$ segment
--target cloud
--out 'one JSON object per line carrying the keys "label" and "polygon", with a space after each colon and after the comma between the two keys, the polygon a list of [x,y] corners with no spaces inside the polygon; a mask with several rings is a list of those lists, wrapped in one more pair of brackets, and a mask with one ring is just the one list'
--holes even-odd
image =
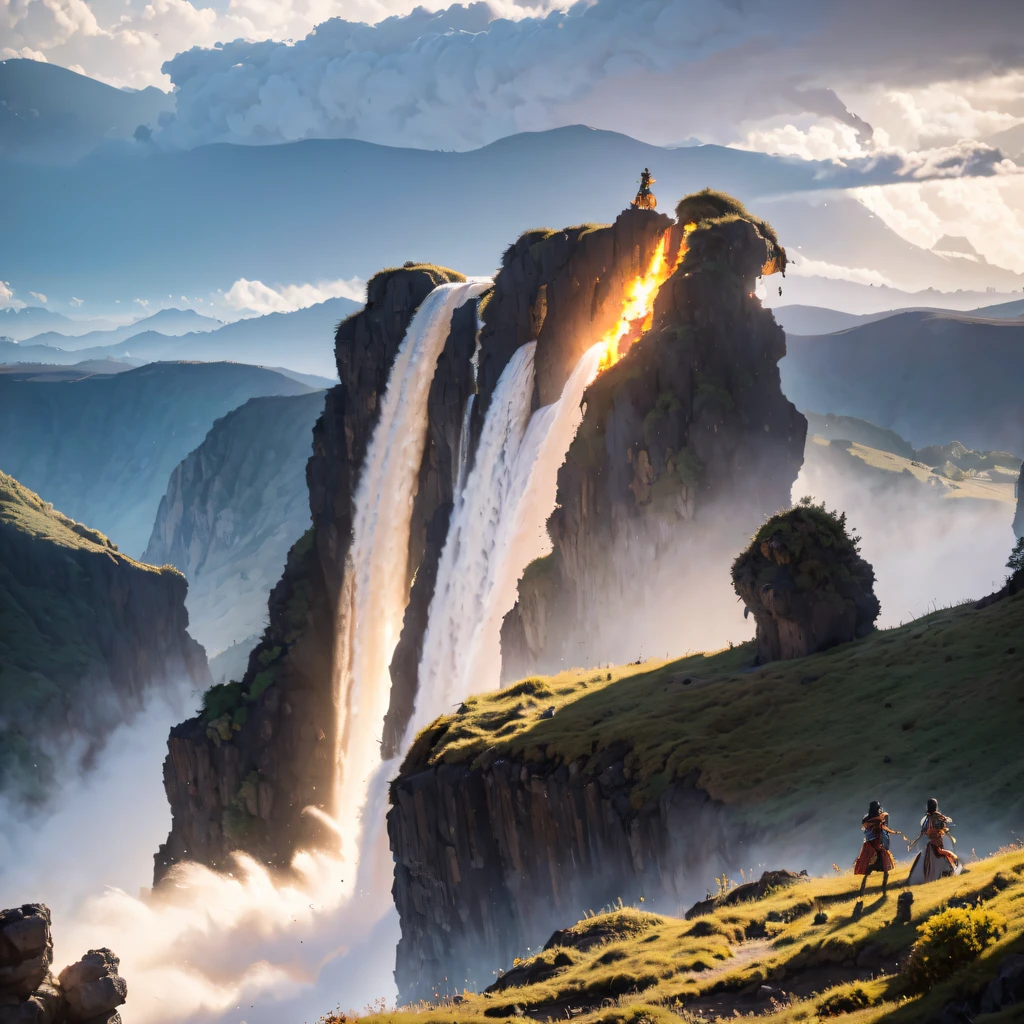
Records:
{"label": "cloud", "polygon": [[70,306],[79,307],[84,303],[84,300],[73,296],[69,301]]}
{"label": "cloud", "polygon": [[149,304],[149,300],[144,299],[136,297],[133,301],[144,309],[148,308]]}
{"label": "cloud", "polygon": [[45,305],[48,301],[46,295],[42,293],[34,291],[29,291],[29,295],[36,299],[41,303]]}
{"label": "cloud", "polygon": [[309,284],[269,286],[258,280],[238,279],[222,296],[223,302],[233,310],[249,309],[261,314],[276,312],[289,312],[339,297],[349,298],[361,303],[365,298],[365,282],[355,277],[348,280],[339,280]]}
{"label": "cloud", "polygon": [[11,305],[13,298],[13,291],[9,288],[9,283],[0,280],[0,303],[7,305]]}
{"label": "cloud", "polygon": [[[163,66],[178,89],[178,118],[161,133],[164,145],[189,146],[212,141],[263,143],[315,137],[353,137],[381,143],[465,149],[514,133],[581,121],[661,143],[695,135],[709,141],[730,142],[773,117],[829,119],[867,141],[877,130],[875,113],[905,127],[907,109],[885,96],[909,95],[916,106],[926,106],[927,88],[937,82],[956,83],[1016,72],[1024,57],[1006,44],[1006,26],[1013,15],[1013,0],[983,0],[969,6],[946,0],[906,0],[895,7],[880,0],[841,0],[826,4],[804,0],[751,0],[743,4],[714,0],[595,0],[537,17],[503,21],[482,3],[432,13],[423,9],[370,26],[332,18],[293,43],[233,41],[215,48],[193,47]],[[1006,119],[996,116],[968,122],[978,132]],[[870,120],[860,107],[873,101]]]}
{"label": "cloud", "polygon": [[796,277],[815,277],[852,282],[865,285],[896,287],[891,280],[877,270],[865,268],[852,268],[819,260],[807,259],[798,253],[789,250],[790,262],[786,274]]}
{"label": "cloud", "polygon": [[854,190],[853,195],[898,234],[914,244],[930,249],[943,235],[966,237],[978,252],[990,262],[1024,274],[1024,173],[980,178],[953,179],[871,187]]}

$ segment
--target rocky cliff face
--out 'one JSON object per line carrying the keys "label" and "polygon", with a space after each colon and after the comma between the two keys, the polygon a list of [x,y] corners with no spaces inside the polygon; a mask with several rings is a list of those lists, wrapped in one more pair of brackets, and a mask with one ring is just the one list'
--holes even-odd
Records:
{"label": "rocky cliff face", "polygon": [[43,798],[53,780],[54,760],[75,743],[83,745],[87,754],[100,746],[114,726],[132,719],[150,693],[176,682],[204,688],[210,682],[203,649],[187,634],[186,581],[175,569],[146,566],[124,556],[101,534],[65,517],[11,477],[0,472],[0,684],[0,788],[17,790],[27,797]]}
{"label": "rocky cliff face", "polygon": [[[778,363],[785,353],[785,334],[752,293],[758,275],[783,268],[785,258],[770,229],[728,197],[701,193],[683,200],[677,211],[677,229],[689,224],[684,258],[657,294],[652,328],[614,365],[602,373],[585,393],[583,422],[559,474],[557,507],[548,524],[554,552],[528,570],[520,585],[518,604],[506,619],[502,633],[503,675],[510,680],[534,670],[613,661],[723,641],[729,636],[707,637],[714,615],[735,617],[734,599],[726,592],[727,566],[767,515],[786,505],[802,459],[807,422],[781,392]],[[717,590],[709,590],[701,580],[723,581]],[[640,635],[649,646],[638,650]]]}
{"label": "rocky cliff face", "polygon": [[445,978],[451,991],[491,984],[497,970],[572,917],[623,900],[679,907],[694,899],[694,877],[709,878],[734,858],[748,838],[747,830],[690,780],[666,788],[656,801],[645,800],[639,813],[625,745],[601,750],[584,772],[579,764],[555,765],[502,757],[471,766],[466,764],[430,766],[424,758],[429,742],[414,747],[392,789],[388,829],[396,864],[393,894],[402,923],[395,975],[401,1003],[432,998]]}
{"label": "rocky cliff face", "polygon": [[1022,463],[1019,477],[1016,484],[1017,498],[1017,504],[1015,517],[1013,523],[1014,534],[1019,538],[1024,537],[1024,482],[1024,463]]}
{"label": "rocky cliff face", "polygon": [[215,422],[202,444],[174,469],[162,500],[143,560],[156,565],[172,564],[190,580],[187,602],[192,633],[212,657],[234,644],[262,633],[270,590],[280,577],[289,548],[308,529],[310,518],[304,467],[311,450],[313,428],[324,407],[324,392],[303,395],[254,398]]}
{"label": "rocky cliff face", "polygon": [[156,881],[183,858],[222,867],[233,850],[243,850],[272,866],[287,867],[296,848],[329,842],[331,838],[315,818],[303,813],[305,807],[327,807],[332,796],[335,772],[335,649],[342,626],[338,613],[345,561],[352,532],[353,500],[359,474],[395,355],[416,308],[437,284],[460,277],[442,268],[413,265],[377,274],[369,283],[366,308],[337,327],[336,353],[340,384],[327,393],[323,413],[313,431],[313,453],[305,468],[313,526],[290,551],[282,578],[270,593],[269,622],[241,680],[211,689],[201,715],[172,729],[164,772],[165,787],[172,810],[172,831],[156,857]]}

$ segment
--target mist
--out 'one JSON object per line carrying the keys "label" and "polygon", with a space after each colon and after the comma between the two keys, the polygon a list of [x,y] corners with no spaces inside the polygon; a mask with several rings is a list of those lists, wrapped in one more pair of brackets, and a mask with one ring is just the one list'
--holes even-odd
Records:
{"label": "mist", "polygon": [[398,920],[390,901],[390,863],[384,830],[386,773],[373,781],[367,841],[377,849],[359,872],[338,855],[298,853],[293,879],[275,881],[261,865],[240,856],[231,875],[220,875],[194,864],[176,868],[165,891],[151,895],[153,855],[168,833],[171,819],[161,779],[169,728],[193,712],[195,697],[182,687],[152,698],[133,722],[115,729],[87,772],[73,756],[58,769],[59,789],[48,806],[34,814],[13,801],[0,804],[0,907],[43,901],[52,911],[55,972],[90,949],[107,946],[119,956],[130,994],[121,1014],[126,1024],[167,1024],[171,1022],[273,1024],[314,1020],[333,1008],[360,1009],[376,998],[394,999],[393,952],[398,936]]}
{"label": "mist", "polygon": [[1006,574],[1005,563],[1015,541],[1012,529],[1013,506],[1005,502],[940,497],[925,485],[893,473],[877,472],[874,477],[845,473],[817,456],[809,439],[804,465],[792,489],[794,503],[805,495],[847,515],[849,531],[861,537],[860,552],[876,570],[875,592],[881,603],[881,614],[875,625],[885,629],[903,624],[937,609],[980,598],[1002,587]]}

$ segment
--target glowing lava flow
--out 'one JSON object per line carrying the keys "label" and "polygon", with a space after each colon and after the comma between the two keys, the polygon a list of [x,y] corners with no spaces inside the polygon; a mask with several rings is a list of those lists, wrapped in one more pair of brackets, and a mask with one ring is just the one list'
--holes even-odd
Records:
{"label": "glowing lava flow", "polygon": [[626,291],[619,319],[615,325],[605,333],[600,342],[604,347],[599,368],[600,372],[616,364],[636,340],[652,326],[654,301],[662,285],[681,263],[687,251],[687,238],[696,225],[691,223],[684,226],[684,232],[679,251],[674,261],[670,261],[666,253],[669,231],[665,232],[659,241],[646,272],[633,280]]}

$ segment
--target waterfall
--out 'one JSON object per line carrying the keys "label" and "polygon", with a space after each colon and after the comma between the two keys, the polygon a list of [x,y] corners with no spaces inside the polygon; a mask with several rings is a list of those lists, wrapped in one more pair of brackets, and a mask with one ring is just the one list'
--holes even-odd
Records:
{"label": "waterfall", "polygon": [[471,441],[471,433],[472,415],[475,404],[476,394],[472,392],[468,397],[463,416],[458,446],[454,493],[458,499],[464,489]]}
{"label": "waterfall", "polygon": [[335,797],[335,818],[343,830],[351,831],[364,805],[371,777],[380,764],[379,748],[382,723],[389,704],[391,682],[388,667],[401,630],[408,593],[407,578],[409,537],[414,496],[427,433],[427,401],[437,362],[447,338],[454,310],[483,292],[491,282],[472,282],[440,285],[427,296],[412,319],[393,364],[356,493],[352,543],[346,569],[346,585],[341,604],[339,630],[343,660],[336,666],[339,780]]}
{"label": "waterfall", "polygon": [[606,346],[598,342],[582,355],[557,401],[536,411],[527,421],[533,391],[535,342],[519,348],[500,378],[484,424],[474,466],[459,497],[440,562],[419,669],[416,708],[407,738],[468,694],[497,688],[500,678],[500,632],[502,620],[515,602],[517,584],[528,563],[552,550],[545,525],[556,500],[558,472],[582,419],[580,406],[585,389],[596,377]]}

